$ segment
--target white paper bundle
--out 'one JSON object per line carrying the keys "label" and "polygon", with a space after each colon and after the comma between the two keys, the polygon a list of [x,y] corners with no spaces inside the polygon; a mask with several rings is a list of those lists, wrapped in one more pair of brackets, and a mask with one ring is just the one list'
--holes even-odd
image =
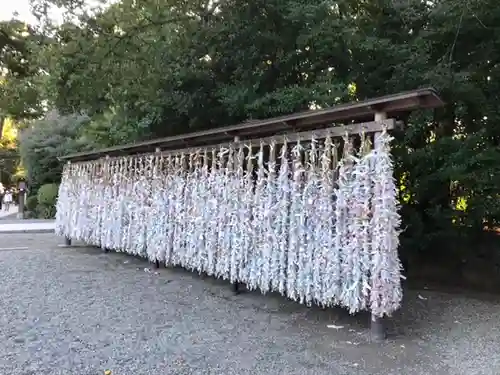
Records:
{"label": "white paper bundle", "polygon": [[397,190],[393,174],[393,166],[390,154],[390,143],[392,138],[386,131],[375,138],[374,173],[372,178],[374,189],[372,208],[372,260],[370,270],[371,278],[370,309],[374,316],[380,316],[389,315],[399,307],[402,299],[401,278],[401,271],[402,267],[398,255],[400,218],[398,210]]}
{"label": "white paper bundle", "polygon": [[350,140],[345,138],[343,157],[338,161],[337,146],[330,137],[291,144],[283,138],[257,146],[238,143],[223,149],[211,148],[197,150],[192,153],[142,155],[68,164],[63,171],[57,206],[56,225],[57,234],[98,246],[137,255],[169,265],[179,265],[188,269],[245,284],[251,289],[258,289],[263,293],[275,291],[301,303],[326,306],[343,305],[352,313],[369,309],[376,316],[390,315],[401,303],[401,269],[397,253],[400,221],[390,151],[390,135],[384,133],[378,136],[373,151],[364,136],[361,150],[355,150]]}

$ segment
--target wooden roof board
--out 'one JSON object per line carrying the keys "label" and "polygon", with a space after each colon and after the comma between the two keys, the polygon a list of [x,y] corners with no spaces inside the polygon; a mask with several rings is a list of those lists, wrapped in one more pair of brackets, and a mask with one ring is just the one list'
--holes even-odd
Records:
{"label": "wooden roof board", "polygon": [[242,140],[269,136],[289,131],[305,131],[330,126],[336,122],[371,121],[376,112],[386,112],[388,117],[393,117],[399,114],[419,109],[427,109],[440,107],[445,105],[434,88],[424,88],[351,103],[343,104],[320,110],[312,110],[261,120],[251,120],[239,124],[202,131],[183,134],[175,136],[102,149],[96,151],[76,153],[60,157],[60,160],[73,161],[93,160],[106,155],[113,156],[150,152],[157,148],[164,150],[173,150],[179,148],[194,147],[231,141],[236,135]]}

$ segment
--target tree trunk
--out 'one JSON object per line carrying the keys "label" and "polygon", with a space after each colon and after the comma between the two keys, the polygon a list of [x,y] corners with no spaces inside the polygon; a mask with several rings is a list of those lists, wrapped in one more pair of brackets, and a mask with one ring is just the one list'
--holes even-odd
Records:
{"label": "tree trunk", "polygon": [[0,115],[0,141],[3,137],[3,130],[5,117]]}

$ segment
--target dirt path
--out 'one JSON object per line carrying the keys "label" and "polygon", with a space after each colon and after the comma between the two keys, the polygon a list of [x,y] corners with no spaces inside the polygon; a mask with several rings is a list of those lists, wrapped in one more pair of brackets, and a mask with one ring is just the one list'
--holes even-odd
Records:
{"label": "dirt path", "polygon": [[[104,254],[100,250],[85,247],[63,248],[56,246],[61,241],[52,234],[3,234],[0,249],[0,302],[1,320],[0,374],[72,374],[79,375],[102,374],[105,369],[111,369],[115,375],[183,374],[322,375],[496,375],[500,373],[500,325],[500,301],[495,298],[478,299],[426,291],[406,293],[407,301],[401,313],[393,320],[390,339],[384,344],[370,344],[367,336],[368,320],[366,316],[351,317],[339,309],[324,311],[318,308],[307,308],[273,295],[263,296],[257,293],[232,294],[228,284],[178,269],[149,270],[146,261],[116,253]],[[344,327],[336,329],[326,327],[331,324]]]}

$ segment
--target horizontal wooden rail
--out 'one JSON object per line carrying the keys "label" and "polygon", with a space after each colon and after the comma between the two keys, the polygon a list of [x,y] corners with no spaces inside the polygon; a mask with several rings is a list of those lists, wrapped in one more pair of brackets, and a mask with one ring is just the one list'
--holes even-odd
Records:
{"label": "horizontal wooden rail", "polygon": [[[274,142],[275,144],[292,143],[305,141],[309,141],[314,138],[317,139],[324,139],[329,136],[333,138],[340,137],[347,135],[362,134],[363,132],[367,134],[379,132],[385,130],[390,130],[395,128],[397,123],[396,119],[384,119],[386,120],[365,122],[343,126],[338,126],[317,130],[294,133],[280,134],[273,136],[262,138],[238,140],[237,142],[227,142],[209,145],[185,148],[174,150],[162,151],[159,148],[154,152],[132,155],[115,156],[111,157],[105,155],[98,160],[105,158],[109,160],[121,159],[125,157],[169,156],[183,154],[187,154],[199,151],[205,150],[209,151],[227,148],[232,145],[243,145],[247,147],[259,147],[261,144],[268,145]],[[90,161],[81,161],[84,163]]]}

